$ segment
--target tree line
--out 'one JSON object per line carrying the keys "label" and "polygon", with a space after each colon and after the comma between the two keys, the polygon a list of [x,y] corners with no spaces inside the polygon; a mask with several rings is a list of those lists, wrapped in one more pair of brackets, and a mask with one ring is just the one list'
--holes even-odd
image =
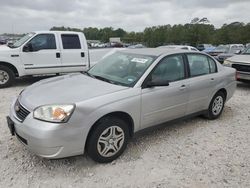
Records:
{"label": "tree line", "polygon": [[246,24],[239,22],[233,22],[235,23],[225,24],[219,28],[215,28],[215,26],[210,24],[192,24],[166,25],[149,27],[145,28],[143,32],[127,32],[121,28],[115,29],[111,27],[100,28],[89,27],[81,29],[76,28],[64,27],[52,27],[51,30],[74,31],[83,32],[88,40],[99,40],[103,42],[109,42],[109,37],[120,37],[124,43],[142,43],[149,47],[156,47],[161,45],[174,44],[186,44],[196,46],[199,44],[212,44],[216,45],[221,44],[240,43],[243,44],[250,43],[250,23]]}

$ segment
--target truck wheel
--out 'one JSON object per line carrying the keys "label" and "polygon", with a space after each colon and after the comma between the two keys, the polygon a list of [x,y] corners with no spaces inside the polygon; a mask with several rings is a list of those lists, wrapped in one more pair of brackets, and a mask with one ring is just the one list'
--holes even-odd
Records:
{"label": "truck wheel", "polygon": [[219,92],[216,93],[212,99],[210,103],[206,117],[211,120],[216,119],[220,116],[224,108],[225,100],[226,97],[225,97],[224,93],[219,91]]}
{"label": "truck wheel", "polygon": [[93,131],[91,131],[90,136],[87,143],[87,152],[88,154],[94,161],[102,163],[107,163],[112,161],[119,157],[123,152],[126,148],[129,136],[129,132],[128,125],[121,119],[114,117],[108,117],[103,119],[102,119],[98,122]]}
{"label": "truck wheel", "polygon": [[12,70],[5,66],[0,65],[0,88],[3,88],[11,86],[15,78],[15,76]]}

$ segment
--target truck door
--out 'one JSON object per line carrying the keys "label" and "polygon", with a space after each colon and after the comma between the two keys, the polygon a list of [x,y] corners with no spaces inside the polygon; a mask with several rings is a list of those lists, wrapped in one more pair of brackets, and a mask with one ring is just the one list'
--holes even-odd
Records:
{"label": "truck door", "polygon": [[[87,50],[87,46],[84,45],[84,40],[86,43],[86,41],[85,37],[80,36],[77,34],[61,34],[61,56],[62,68],[62,72],[77,72],[86,70],[87,66],[88,58]],[[82,37],[82,40],[80,40],[80,37]]]}
{"label": "truck door", "polygon": [[20,54],[22,63],[23,63],[26,75],[43,74],[57,73],[61,72],[61,63],[60,56],[58,56],[59,52],[60,52],[59,49],[56,36],[52,33],[44,33],[42,34],[38,34],[25,44],[21,50]]}

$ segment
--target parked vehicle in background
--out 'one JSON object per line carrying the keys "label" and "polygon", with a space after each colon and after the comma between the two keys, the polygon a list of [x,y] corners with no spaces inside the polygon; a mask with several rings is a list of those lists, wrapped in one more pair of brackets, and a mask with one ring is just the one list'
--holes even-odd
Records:
{"label": "parked vehicle in background", "polygon": [[[8,46],[1,46],[0,49],[0,88],[6,87],[11,85],[16,77],[20,77],[30,75],[42,75],[64,73],[86,71],[90,66],[90,60],[94,63],[89,55],[90,53],[94,60],[98,60],[96,56],[101,58],[99,53],[103,54],[105,52],[95,51],[89,53],[87,42],[83,33],[79,32],[59,31],[41,31],[39,32],[32,32],[26,35],[12,45]],[[107,49],[106,51],[107,53],[112,49]]]}
{"label": "parked vehicle in background", "polygon": [[233,45],[228,45],[227,50],[223,53],[220,54],[216,57],[215,58],[221,63],[225,62],[224,61],[224,60],[237,54],[240,54],[244,49],[244,45],[240,44],[231,44]]}
{"label": "parked vehicle in background", "polygon": [[199,51],[203,51],[207,53],[208,52],[216,48],[212,45],[210,44],[199,44],[198,46],[197,44],[197,48]]}
{"label": "parked vehicle in background", "polygon": [[220,45],[218,46],[213,50],[207,53],[210,55],[215,57],[222,53],[224,53],[228,48],[228,46],[226,45]]}
{"label": "parked vehicle in background", "polygon": [[250,47],[246,49],[239,55],[234,56],[225,60],[224,62],[224,66],[227,66],[235,68],[237,71],[237,78],[239,81],[248,82],[250,81]]}
{"label": "parked vehicle in background", "polygon": [[195,51],[199,51],[199,50],[192,46],[182,45],[167,45],[163,46],[156,47],[159,48],[174,49],[179,49],[180,51],[180,49],[184,50]]}
{"label": "parked vehicle in background", "polygon": [[0,39],[0,45],[7,44],[7,42],[8,38],[3,36],[1,36]]}
{"label": "parked vehicle in background", "polygon": [[131,49],[141,48],[145,48],[147,47],[142,44],[134,44],[136,45],[131,45],[127,47]]}
{"label": "parked vehicle in background", "polygon": [[221,54],[225,54],[226,53],[231,52],[236,48],[240,49],[244,49],[244,45],[240,44],[229,44],[225,45],[220,45],[213,50],[208,53],[210,55],[214,57],[216,57]]}
{"label": "parked vehicle in background", "polygon": [[143,49],[127,49],[107,56],[85,73],[81,74],[74,74],[43,80],[32,85],[22,91],[11,107],[10,115],[7,119],[11,134],[16,136],[29,150],[42,157],[49,158],[60,158],[82,154],[86,152],[95,161],[104,163],[112,161],[121,155],[127,145],[129,138],[133,136],[135,132],[169,121],[193,115],[204,115],[209,119],[216,119],[221,115],[225,102],[231,98],[236,88],[235,69],[223,66],[205,53],[183,50],[171,50],[156,48],[145,48]]}

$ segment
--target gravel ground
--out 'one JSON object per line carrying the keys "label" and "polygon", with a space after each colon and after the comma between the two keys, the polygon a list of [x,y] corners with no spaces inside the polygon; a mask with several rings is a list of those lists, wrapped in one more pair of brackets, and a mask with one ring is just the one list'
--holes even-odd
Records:
{"label": "gravel ground", "polygon": [[109,164],[98,164],[94,162],[86,156],[80,156],[57,160],[48,160],[40,158],[29,152],[17,141],[15,137],[11,137],[6,124],[5,116],[8,115],[9,107],[12,100],[22,89],[38,79],[24,79],[19,81],[16,85],[10,88],[0,90],[0,187],[114,187],[190,187],[194,188],[207,187],[250,187],[250,123],[250,85],[239,83],[234,97],[226,104],[224,112],[220,119],[211,121],[198,117],[188,120],[166,126],[149,133],[149,132],[135,138],[130,142],[126,151],[119,159]]}

